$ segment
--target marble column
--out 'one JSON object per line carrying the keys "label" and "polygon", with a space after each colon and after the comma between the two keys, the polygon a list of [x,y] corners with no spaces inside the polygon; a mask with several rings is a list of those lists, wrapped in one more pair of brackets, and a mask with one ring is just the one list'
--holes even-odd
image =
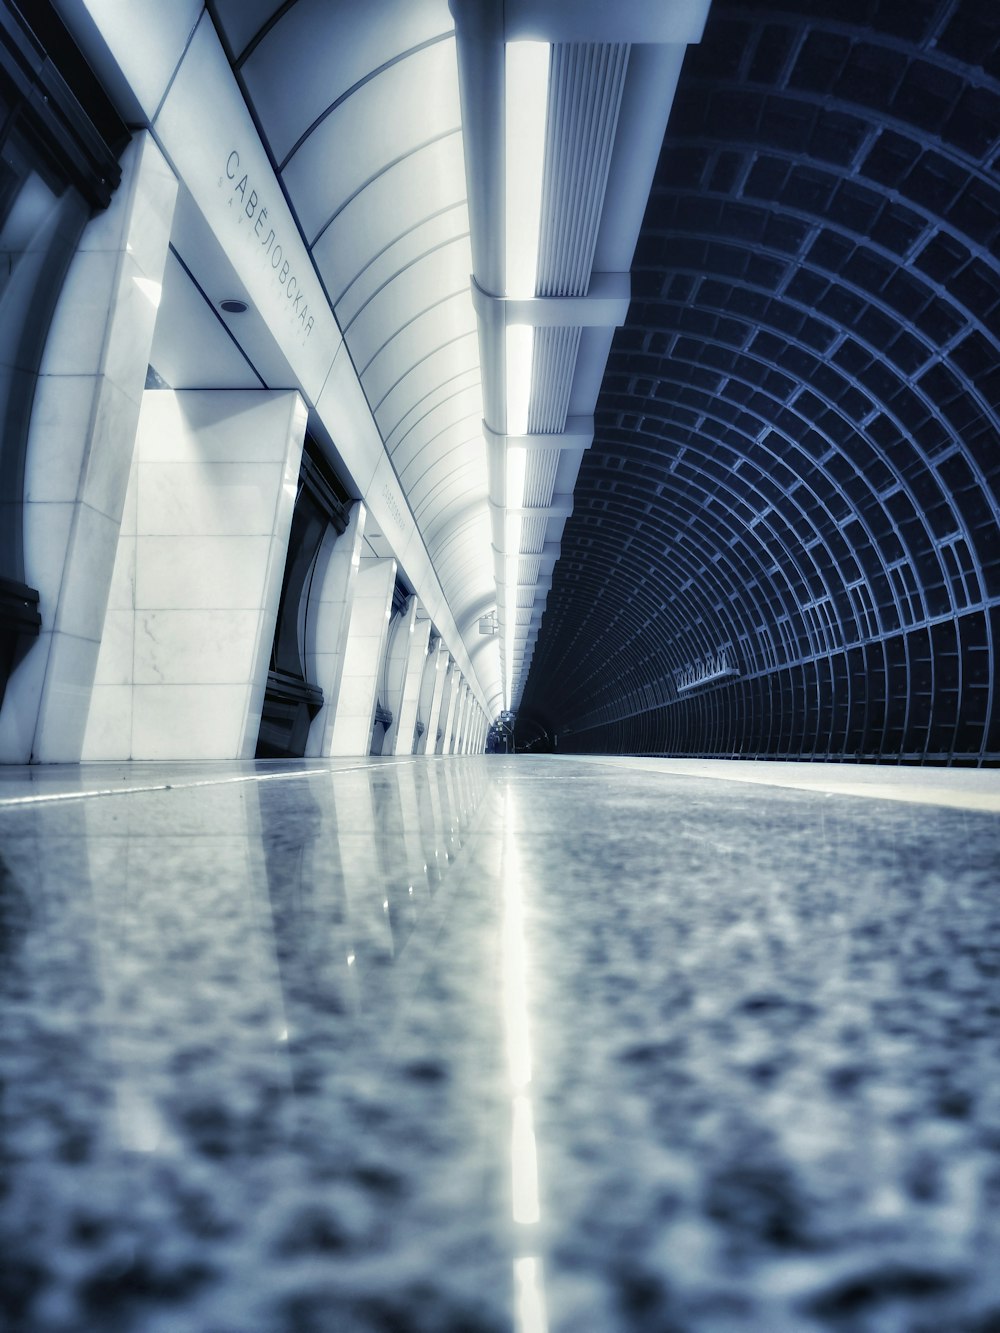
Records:
{"label": "marble column", "polygon": [[318,555],[307,617],[305,646],[307,677],[323,688],[324,706],[312,721],[305,753],[308,758],[329,755],[346,657],[346,649],[358,573],[362,557],[367,510],[361,501],[352,506],[347,530],[338,536],[333,528],[329,528]]}
{"label": "marble column", "polygon": [[335,715],[327,754],[333,756],[367,756],[370,752],[371,736],[397,568],[396,561],[390,558],[361,557],[347,631],[340,688],[335,703]]}
{"label": "marble column", "polygon": [[441,736],[436,745],[436,753],[443,755],[450,753],[450,738],[461,675],[456,663],[452,660],[448,666],[443,693],[439,724]]}
{"label": "marble column", "polygon": [[256,748],[307,417],[305,403],[296,391],[230,390],[150,390],[145,393],[82,757],[89,759],[252,759]]}
{"label": "marble column", "polygon": [[390,705],[394,718],[382,752],[397,755],[412,755],[415,751],[415,731],[419,695],[424,666],[427,659],[427,649],[430,631],[430,620],[419,618],[419,602],[413,596],[407,609],[407,633],[404,647],[402,679],[397,694]]}
{"label": "marble column", "polygon": [[470,696],[468,684],[463,677],[452,737],[452,741],[450,753],[454,755],[461,754],[462,750],[462,740],[469,706]]}
{"label": "marble column", "polygon": [[[385,754],[412,754],[413,728],[416,723],[416,693],[419,683],[413,685],[413,648],[417,635],[419,606],[415,597],[409,597],[407,603],[389,629],[389,643],[385,659],[381,700],[392,715],[392,721],[386,730],[381,751]],[[424,621],[424,648],[428,646],[429,621]]]}
{"label": "marble column", "polygon": [[475,732],[478,726],[478,705],[473,697],[469,718],[466,729],[466,734],[463,753],[468,754],[473,753]]}
{"label": "marble column", "polygon": [[455,754],[455,736],[464,697],[464,678],[456,666],[455,674],[452,684],[452,697],[443,744],[443,754],[448,755]]}
{"label": "marble column", "polygon": [[68,271],[52,321],[36,387],[27,451],[24,490],[25,579],[39,593],[43,630],[11,677],[0,719],[0,762],[75,762],[81,757],[117,549],[177,192],[177,181],[149,133],[139,132],[122,155],[123,179],[108,208],[89,221]]}
{"label": "marble column", "polygon": [[423,718],[425,730],[418,744],[418,754],[434,754],[436,750],[436,735],[438,727],[449,659],[449,655],[444,645],[440,641],[428,656],[425,672],[429,680],[430,698]]}

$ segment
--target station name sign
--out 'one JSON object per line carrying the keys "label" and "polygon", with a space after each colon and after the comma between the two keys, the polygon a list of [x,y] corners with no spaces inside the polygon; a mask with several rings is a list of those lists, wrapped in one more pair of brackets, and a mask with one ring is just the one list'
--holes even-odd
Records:
{"label": "station name sign", "polygon": [[241,172],[239,152],[234,148],[229,153],[226,163],[225,173],[228,180],[233,183],[229,203],[238,212],[238,225],[247,227],[259,242],[265,258],[269,261],[275,282],[289,303],[288,310],[306,339],[312,334],[315,318],[309,311],[309,305],[297,274],[293,270],[273,227],[268,224],[268,208],[261,198],[256,187],[251,184],[247,172]]}

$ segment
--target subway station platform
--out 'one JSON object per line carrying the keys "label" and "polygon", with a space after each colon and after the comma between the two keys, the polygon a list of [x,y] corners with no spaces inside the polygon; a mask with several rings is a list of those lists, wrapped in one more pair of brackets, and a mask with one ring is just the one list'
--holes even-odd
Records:
{"label": "subway station platform", "polygon": [[822,1330],[977,1330],[1000,1328],[1000,774],[977,770],[493,756],[210,765],[106,765],[0,770],[0,1161],[0,1327],[21,1333],[353,1333],[357,1330],[782,1333]]}

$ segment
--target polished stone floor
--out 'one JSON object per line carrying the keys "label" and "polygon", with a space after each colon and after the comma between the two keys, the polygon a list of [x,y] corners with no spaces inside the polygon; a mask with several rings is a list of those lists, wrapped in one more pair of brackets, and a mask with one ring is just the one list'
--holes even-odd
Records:
{"label": "polished stone floor", "polygon": [[1000,787],[996,773],[516,757],[0,771],[0,1328],[18,1333],[479,1333],[485,1330],[680,1333],[980,1333],[1000,1329]]}

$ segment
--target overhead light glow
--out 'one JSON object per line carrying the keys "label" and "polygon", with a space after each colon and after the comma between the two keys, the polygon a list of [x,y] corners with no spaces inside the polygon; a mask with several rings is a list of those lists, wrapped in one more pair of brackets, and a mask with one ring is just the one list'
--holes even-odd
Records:
{"label": "overhead light glow", "polygon": [[514,686],[514,645],[517,611],[517,590],[522,524],[522,516],[515,512],[523,506],[526,469],[527,449],[508,445],[506,456],[505,498],[506,502],[505,535],[505,584],[504,635],[506,690],[506,707],[510,709]]}
{"label": "overhead light glow", "polygon": [[523,506],[526,469],[527,451],[524,447],[508,446],[506,453],[506,506],[507,510],[519,509]]}
{"label": "overhead light glow", "polygon": [[527,433],[531,392],[533,357],[533,329],[531,325],[515,324],[506,326],[505,334],[506,432],[508,436],[519,436]]}
{"label": "overhead light glow", "polygon": [[[544,169],[550,54],[548,43],[518,40],[505,46],[505,290],[508,298],[529,299],[537,295],[537,275]],[[521,323],[508,325],[505,330],[505,431],[508,437],[526,434],[529,428],[533,351],[533,326]],[[508,517],[506,544],[504,649],[506,708],[512,707],[513,682],[520,516],[513,525]],[[523,506],[524,450],[508,450],[507,511]],[[520,470],[512,477],[512,468]]]}
{"label": "overhead light glow", "polygon": [[505,205],[506,292],[509,297],[535,297],[544,158],[549,69],[549,44],[540,42],[518,41],[505,45]]}

